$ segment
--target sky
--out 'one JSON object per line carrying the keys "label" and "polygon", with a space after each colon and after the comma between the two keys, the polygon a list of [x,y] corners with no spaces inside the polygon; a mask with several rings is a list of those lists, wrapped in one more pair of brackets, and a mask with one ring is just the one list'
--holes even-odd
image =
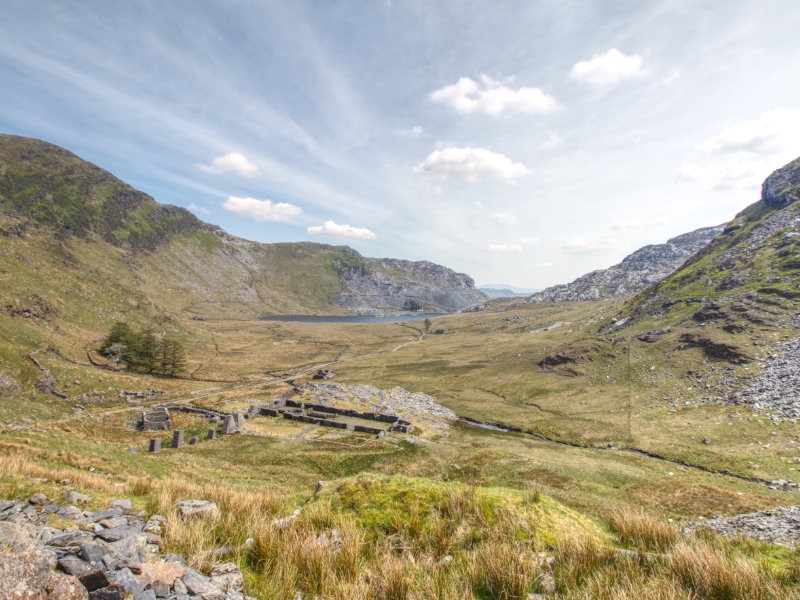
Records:
{"label": "sky", "polygon": [[351,246],[366,256],[429,260],[472,275],[478,284],[501,283],[534,289],[568,281],[590,270],[609,267],[637,248],[701,227],[721,224],[759,198],[760,184],[770,172],[800,155],[800,4],[795,0],[353,0],[190,0],[109,2],[105,0],[0,0],[0,132],[41,138],[69,149],[164,203],[179,205],[236,235],[261,242],[308,241]]}

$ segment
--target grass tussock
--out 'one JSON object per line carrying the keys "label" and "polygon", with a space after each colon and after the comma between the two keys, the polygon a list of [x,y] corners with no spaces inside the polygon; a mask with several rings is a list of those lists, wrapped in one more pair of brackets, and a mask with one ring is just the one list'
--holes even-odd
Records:
{"label": "grass tussock", "polygon": [[[119,482],[100,474],[39,464],[16,452],[0,456],[1,490],[6,496],[38,490],[44,483],[70,477],[76,487],[98,496],[126,494],[151,512],[167,516],[163,551],[183,554],[195,568],[206,570],[219,560],[233,560],[244,570],[247,592],[259,598],[324,598],[328,600],[524,600],[536,592],[566,600],[592,599],[605,600],[756,600],[776,598],[799,598],[797,555],[787,551],[783,561],[767,561],[764,547],[712,536],[687,537],[640,511],[615,512],[608,523],[618,536],[618,544],[584,527],[582,534],[569,533],[568,521],[551,521],[559,506],[548,497],[537,495],[534,503],[527,493],[450,484],[410,478],[366,476],[343,480],[304,506],[302,512],[287,524],[277,520],[293,513],[301,501],[269,490],[207,484],[176,478],[130,477]],[[218,519],[181,518],[176,507],[179,501],[190,497],[215,501],[222,511]]]}
{"label": "grass tussock", "polygon": [[615,510],[610,517],[609,522],[612,528],[617,534],[620,541],[624,546],[648,551],[663,552],[676,544],[679,538],[679,533],[676,527],[657,519],[640,509],[626,508]]}

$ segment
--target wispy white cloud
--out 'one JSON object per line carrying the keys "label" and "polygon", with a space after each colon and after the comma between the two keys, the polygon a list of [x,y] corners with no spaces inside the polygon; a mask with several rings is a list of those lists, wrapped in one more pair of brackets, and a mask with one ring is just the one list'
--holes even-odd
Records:
{"label": "wispy white cloud", "polygon": [[243,154],[236,152],[232,152],[215,158],[208,164],[197,164],[196,167],[200,170],[208,173],[217,174],[226,174],[231,173],[247,177],[251,177],[256,175],[260,172],[258,166],[249,160]]}
{"label": "wispy white cloud", "polygon": [[604,235],[589,238],[583,237],[575,237],[566,241],[562,248],[567,253],[580,255],[585,254],[603,253],[615,250],[619,248],[619,241],[612,236]]}
{"label": "wispy white cloud", "polygon": [[300,207],[284,202],[275,203],[270,200],[260,200],[248,197],[237,197],[231,196],[222,205],[224,209],[230,212],[251,217],[259,221],[272,222],[290,222],[302,213],[302,209]]}
{"label": "wispy white cloud", "polygon": [[766,152],[770,153],[781,152],[790,149],[797,151],[800,144],[800,109],[776,108],[765,112],[758,118],[741,122],[728,126],[718,134],[704,141],[700,146],[700,150],[711,153],[718,154],[741,152],[761,153]]}
{"label": "wispy white cloud", "polygon": [[633,77],[641,76],[645,74],[642,57],[638,55],[625,55],[615,47],[603,54],[594,56],[589,60],[579,61],[572,67],[571,74],[573,79],[593,85],[611,85]]}
{"label": "wispy white cloud", "polygon": [[413,138],[418,138],[424,135],[424,129],[421,125],[417,125],[406,129],[396,131],[396,134],[402,137]]}
{"label": "wispy white cloud", "polygon": [[420,164],[414,168],[414,173],[429,173],[447,179],[459,179],[471,182],[489,181],[494,180],[512,182],[526,175],[531,171],[524,165],[513,161],[505,155],[482,148],[462,148],[453,147],[434,151]]}
{"label": "wispy white cloud", "polygon": [[322,225],[308,227],[307,232],[312,235],[321,235],[339,239],[373,240],[377,238],[376,234],[368,229],[355,227],[348,224],[338,224],[331,220],[328,220]]}
{"label": "wispy white cloud", "polygon": [[757,189],[763,180],[772,170],[795,157],[800,150],[800,109],[775,108],[764,112],[757,118],[729,125],[717,134],[701,142],[697,148],[703,157],[698,161],[684,163],[675,172],[677,181],[701,183],[707,189],[716,191]]}
{"label": "wispy white cloud", "polygon": [[636,219],[634,220],[620,220],[612,224],[612,229],[616,231],[621,231],[635,229],[649,229],[663,226],[668,222],[663,219],[656,219],[645,221]]}
{"label": "wispy white cloud", "polygon": [[208,208],[198,205],[194,203],[190,203],[187,207],[187,209],[197,214],[201,214],[206,215],[212,213]]}
{"label": "wispy white cloud", "polygon": [[551,133],[541,144],[541,147],[548,150],[558,148],[564,145],[564,139],[560,135],[555,133]]}
{"label": "wispy white cloud", "polygon": [[497,244],[492,244],[490,243],[487,248],[490,252],[499,253],[518,253],[522,251],[522,245],[514,243],[510,244],[505,243]]}
{"label": "wispy white cloud", "polygon": [[448,85],[434,91],[430,96],[432,100],[449,106],[461,114],[482,113],[496,117],[509,113],[548,113],[557,110],[560,104],[552,97],[547,95],[540,88],[524,87],[514,89],[486,75],[481,75],[479,83],[468,77],[462,77],[454,84]]}
{"label": "wispy white cloud", "polygon": [[488,219],[493,223],[503,226],[515,226],[518,222],[518,218],[514,215],[509,213],[501,212],[494,212]]}

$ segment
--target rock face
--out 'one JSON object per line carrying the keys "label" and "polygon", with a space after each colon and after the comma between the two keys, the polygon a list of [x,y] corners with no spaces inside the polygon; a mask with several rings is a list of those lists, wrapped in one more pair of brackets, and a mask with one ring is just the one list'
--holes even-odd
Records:
{"label": "rock face", "polygon": [[354,266],[345,266],[339,269],[338,273],[342,286],[342,291],[336,295],[335,301],[337,305],[349,311],[362,314],[404,311],[455,312],[482,304],[488,297],[475,287],[473,279],[467,275],[427,261],[411,261],[392,259],[366,259],[365,263]]}
{"label": "rock face", "polygon": [[772,173],[764,182],[762,186],[762,202],[771,208],[782,208],[800,199],[800,157],[790,163]]}
{"label": "rock face", "polygon": [[554,286],[530,296],[529,302],[550,302],[592,300],[627,295],[640,291],[649,285],[660,281],[670,275],[691,257],[703,248],[715,237],[723,231],[723,226],[703,228],[675,237],[662,244],[645,246],[625,258],[622,262],[607,269],[594,271],[584,275],[570,283]]}

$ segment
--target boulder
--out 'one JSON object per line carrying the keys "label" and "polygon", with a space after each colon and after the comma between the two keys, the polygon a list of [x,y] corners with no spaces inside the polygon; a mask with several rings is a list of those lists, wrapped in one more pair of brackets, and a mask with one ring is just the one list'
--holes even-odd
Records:
{"label": "boulder", "polygon": [[210,583],[223,592],[236,591],[241,591],[244,584],[243,576],[241,572],[234,563],[226,562],[228,563],[220,563],[213,566],[210,572]]}
{"label": "boulder", "polygon": [[183,517],[195,517],[218,518],[221,513],[219,507],[213,502],[206,500],[183,500],[178,503],[178,510]]}
{"label": "boulder", "polygon": [[55,393],[57,385],[57,380],[49,370],[46,370],[36,383],[35,386],[36,390],[42,393]]}
{"label": "boulder", "polygon": [[15,380],[8,376],[4,374],[0,374],[0,396],[13,394],[20,390],[20,386]]}
{"label": "boulder", "polygon": [[72,490],[68,490],[64,495],[63,499],[65,503],[75,505],[90,502],[93,498],[89,496]]}
{"label": "boulder", "polygon": [[0,553],[0,599],[5,600],[17,599],[24,600],[88,600],[87,591],[75,577],[58,573],[53,570],[51,562],[47,555],[33,551],[19,553]]}

